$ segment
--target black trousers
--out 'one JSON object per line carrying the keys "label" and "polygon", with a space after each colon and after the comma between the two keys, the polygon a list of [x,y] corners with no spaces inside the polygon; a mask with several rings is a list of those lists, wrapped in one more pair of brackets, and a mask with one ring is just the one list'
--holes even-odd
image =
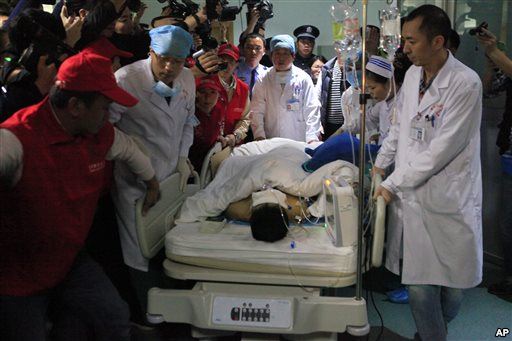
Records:
{"label": "black trousers", "polygon": [[51,321],[53,325],[51,332],[53,340],[71,340],[75,341],[84,340],[130,340],[129,310],[127,305],[120,297],[118,293],[99,265],[90,258],[86,253],[82,251],[77,257],[66,279],[56,287],[43,294],[23,297],[9,296],[0,296],[0,339],[4,341],[31,341],[46,340],[48,322]]}

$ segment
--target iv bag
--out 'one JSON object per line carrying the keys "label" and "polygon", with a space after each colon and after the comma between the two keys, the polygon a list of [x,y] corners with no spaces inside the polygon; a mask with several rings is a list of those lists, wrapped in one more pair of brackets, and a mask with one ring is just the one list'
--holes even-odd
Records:
{"label": "iv bag", "polygon": [[347,60],[356,61],[358,58],[358,53],[361,48],[361,39],[359,25],[358,13],[357,9],[342,3],[338,3],[331,6],[331,15],[333,20],[332,25],[334,45],[334,48],[342,60]]}
{"label": "iv bag", "polygon": [[380,41],[380,46],[387,54],[388,59],[393,60],[396,51],[400,45],[400,14],[398,8],[394,7],[389,7],[380,11],[381,32]]}

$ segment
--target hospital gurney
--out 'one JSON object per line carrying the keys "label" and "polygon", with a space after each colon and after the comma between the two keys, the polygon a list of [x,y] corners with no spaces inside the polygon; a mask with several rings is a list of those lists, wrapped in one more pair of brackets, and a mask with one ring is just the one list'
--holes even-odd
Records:
{"label": "hospital gurney", "polygon": [[[164,322],[187,323],[192,325],[193,337],[203,337],[237,331],[284,335],[290,339],[323,340],[336,339],[336,333],[347,331],[354,335],[366,335],[369,329],[365,300],[345,297],[332,297],[322,296],[321,287],[343,287],[356,284],[356,272],[338,274],[281,273],[274,271],[265,274],[261,269],[248,271],[242,262],[238,269],[220,269],[218,264],[197,263],[203,266],[194,265],[198,260],[193,257],[177,256],[164,261],[164,272],[172,278],[198,281],[192,290],[179,290],[152,288],[148,295],[148,320],[154,323]],[[190,186],[185,195],[178,190],[179,175],[175,174],[161,184],[162,197],[160,202],[150,210],[148,216],[143,218],[138,214],[137,224],[139,237],[143,254],[150,259],[164,244],[164,235],[172,226],[176,212],[186,196],[192,194],[198,189],[197,185]],[[381,266],[384,234],[385,204],[379,197],[372,227],[371,260],[362,265],[366,271],[370,266]],[[245,312],[248,318],[243,318]]]}

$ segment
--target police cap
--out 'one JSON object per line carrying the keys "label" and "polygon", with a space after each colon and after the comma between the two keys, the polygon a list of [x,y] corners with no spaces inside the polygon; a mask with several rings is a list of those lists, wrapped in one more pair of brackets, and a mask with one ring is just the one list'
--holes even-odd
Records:
{"label": "police cap", "polygon": [[312,25],[303,25],[298,27],[294,30],[293,34],[297,39],[304,38],[309,38],[315,40],[320,34],[320,32],[318,28]]}

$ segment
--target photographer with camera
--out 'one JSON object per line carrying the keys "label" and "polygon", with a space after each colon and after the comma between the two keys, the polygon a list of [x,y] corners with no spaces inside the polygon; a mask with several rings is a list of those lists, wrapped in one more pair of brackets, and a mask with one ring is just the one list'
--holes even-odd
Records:
{"label": "photographer with camera", "polygon": [[263,24],[259,24],[260,22],[260,14],[257,7],[252,7],[247,14],[247,26],[245,30],[241,34],[239,40],[240,45],[244,44],[246,39],[249,35],[257,33],[264,37],[265,35],[265,28]]}
{"label": "photographer with camera", "polygon": [[21,13],[10,23],[8,35],[12,50],[17,55],[12,57],[12,61],[3,65],[1,78],[2,90],[0,96],[0,122],[5,120],[18,110],[41,101],[48,93],[53,83],[58,67],[63,60],[74,52],[63,42],[66,38],[66,33],[61,21],[50,14],[38,9],[27,9]]}
{"label": "photographer with camera", "polygon": [[167,6],[163,7],[162,10],[161,15],[152,19],[151,27],[155,28],[160,26],[169,25],[173,25],[178,26],[191,33],[196,31],[200,27],[205,24],[208,20],[206,7],[199,9],[199,6],[191,1],[182,1],[185,3],[180,3],[176,0],[158,0],[159,3],[168,2]]}
{"label": "photographer with camera", "polygon": [[122,66],[127,65],[139,60],[147,58],[150,42],[149,31],[139,24],[140,19],[143,15],[147,7],[146,5],[138,0],[130,0],[127,5],[115,23],[114,32],[110,39],[119,49],[130,52],[133,56],[129,58],[121,58],[120,62]]}
{"label": "photographer with camera", "polygon": [[481,25],[473,32],[469,32],[474,34],[478,42],[484,49],[488,60],[487,69],[483,79],[484,90],[487,95],[497,95],[501,92],[506,91],[506,102],[502,120],[499,126],[499,130],[496,144],[499,148],[499,154],[501,155],[502,173],[501,200],[501,214],[499,222],[502,238],[505,269],[505,278],[500,282],[492,284],[488,287],[489,293],[497,295],[512,295],[512,60],[504,53],[505,48],[504,44],[498,41],[495,35],[487,29],[485,25]]}

